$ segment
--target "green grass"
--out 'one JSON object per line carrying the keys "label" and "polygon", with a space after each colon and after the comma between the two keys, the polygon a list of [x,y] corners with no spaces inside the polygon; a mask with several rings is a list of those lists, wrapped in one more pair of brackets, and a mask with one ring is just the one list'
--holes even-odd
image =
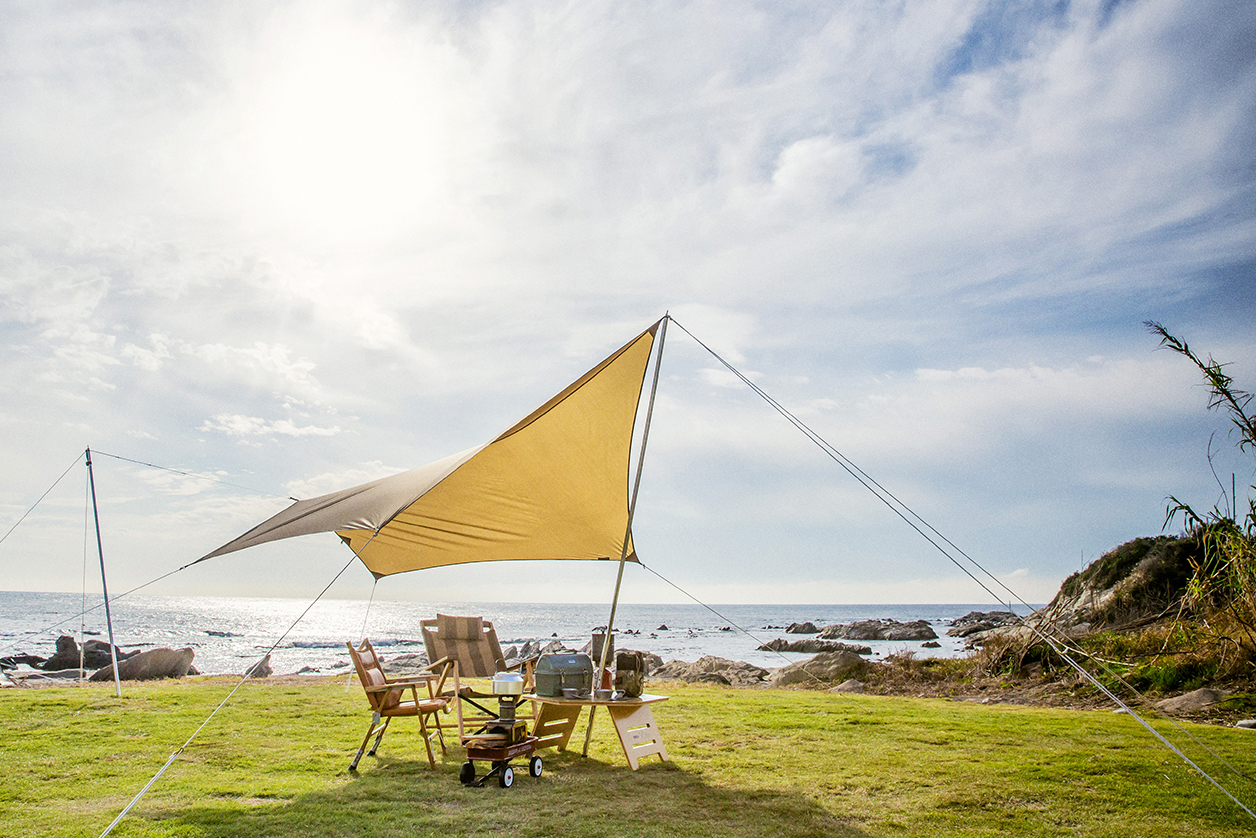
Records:
{"label": "green grass", "polygon": [[[647,758],[639,772],[629,771],[605,715],[598,719],[589,758],[545,750],[546,774],[534,780],[519,770],[514,788],[462,788],[456,778],[462,756],[455,745],[434,772],[428,768],[413,719],[395,721],[376,758],[364,757],[356,777],[345,770],[370,718],[361,691],[340,681],[317,680],[307,684],[247,683],[112,834],[119,836],[351,836],[480,835],[543,836],[1008,836],[1250,835],[1256,823],[1125,716],[1108,713],[983,706],[946,701],[668,685],[672,699],[654,710],[672,761]],[[0,835],[97,836],[229,691],[226,681],[189,681],[126,685],[122,700],[107,685],[0,692],[4,744],[0,754]],[[1192,732],[1245,773],[1256,771],[1255,732],[1191,725]],[[1256,800],[1256,783],[1218,775],[1250,808]]]}

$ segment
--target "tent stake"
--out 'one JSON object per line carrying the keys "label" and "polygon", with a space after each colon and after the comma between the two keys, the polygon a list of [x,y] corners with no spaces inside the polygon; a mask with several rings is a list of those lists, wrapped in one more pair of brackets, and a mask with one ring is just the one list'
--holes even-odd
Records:
{"label": "tent stake", "polygon": [[[628,547],[649,434],[659,377],[668,321],[671,316],[666,312],[661,326],[650,395],[648,403],[638,464],[628,511],[628,516],[610,614],[606,628],[596,675],[595,688],[599,687],[606,672],[608,655],[612,641],[614,621],[625,567]],[[596,707],[592,705],[582,754],[587,757]]]}
{"label": "tent stake", "polygon": [[102,588],[109,640],[111,658],[117,697],[121,698],[120,678],[112,625],[102,545],[97,501],[96,497],[90,447],[85,451],[89,481],[102,581]]}

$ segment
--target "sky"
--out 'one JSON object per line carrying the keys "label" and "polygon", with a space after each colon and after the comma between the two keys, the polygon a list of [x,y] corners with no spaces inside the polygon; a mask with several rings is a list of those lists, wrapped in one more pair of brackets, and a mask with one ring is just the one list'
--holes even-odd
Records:
{"label": "sky", "polygon": [[[1161,533],[1170,494],[1206,510],[1256,479],[1189,362],[1161,348],[1142,323],[1152,319],[1229,366],[1237,387],[1256,391],[1256,5],[1205,0],[1115,0],[790,3],[305,2],[5,2],[0,5],[0,464],[0,590],[99,591],[100,575],[82,454],[90,446],[110,593],[145,584],[217,548],[291,502],[424,464],[492,439],[665,313],[774,397],[1027,602],[1047,602],[1067,576],[1128,539]],[[633,536],[647,570],[627,569],[624,601],[809,603],[997,603],[674,326],[668,333]],[[382,579],[373,596],[428,601],[607,602],[615,577],[604,563],[530,562],[429,570]],[[144,588],[144,593],[314,597],[352,557],[333,534],[275,543],[199,564]],[[352,563],[327,595],[372,596],[371,574]]]}

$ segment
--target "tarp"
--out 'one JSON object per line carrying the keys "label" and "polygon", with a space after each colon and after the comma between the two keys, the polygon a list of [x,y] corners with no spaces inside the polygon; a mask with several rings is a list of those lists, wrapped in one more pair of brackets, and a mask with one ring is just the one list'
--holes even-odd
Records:
{"label": "tarp", "polygon": [[[658,322],[515,425],[486,444],[418,468],[330,494],[298,502],[197,561],[284,538],[334,530],[377,577],[429,567],[484,561],[532,559],[618,559],[623,551],[629,512],[628,486],[634,423]],[[637,560],[629,542],[628,559]]]}

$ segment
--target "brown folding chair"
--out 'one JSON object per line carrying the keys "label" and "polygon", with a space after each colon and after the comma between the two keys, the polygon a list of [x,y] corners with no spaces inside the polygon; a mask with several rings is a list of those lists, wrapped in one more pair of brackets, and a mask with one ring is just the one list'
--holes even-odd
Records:
{"label": "brown folding chair", "polygon": [[[483,692],[461,682],[462,677],[477,678],[490,678],[498,672],[518,670],[524,675],[524,693],[534,690],[533,675],[536,658],[516,662],[508,666],[492,623],[479,617],[463,617],[438,614],[434,619],[421,620],[421,631],[429,660],[434,665],[452,664],[454,687],[446,695],[457,698],[455,706],[458,721],[459,739],[464,746],[475,737],[485,722],[496,718],[496,714],[478,702],[497,698],[490,692]],[[473,706],[477,712],[464,713],[463,702]]]}
{"label": "brown folding chair", "polygon": [[[418,716],[430,766],[436,767],[431,739],[438,738],[443,755],[446,751],[439,713],[448,709],[450,698],[442,695],[447,676],[452,668],[451,664],[444,663],[428,667],[432,673],[406,678],[392,679],[385,675],[378,656],[369,640],[364,639],[359,647],[347,642],[350,655],[373,712],[372,720],[365,737],[349,767],[354,772],[371,736],[377,736],[368,754],[374,755],[392,718],[398,716]],[[426,687],[426,697],[420,697],[419,687]],[[428,719],[434,722],[434,729],[428,726]],[[409,689],[410,697],[404,696]]]}

